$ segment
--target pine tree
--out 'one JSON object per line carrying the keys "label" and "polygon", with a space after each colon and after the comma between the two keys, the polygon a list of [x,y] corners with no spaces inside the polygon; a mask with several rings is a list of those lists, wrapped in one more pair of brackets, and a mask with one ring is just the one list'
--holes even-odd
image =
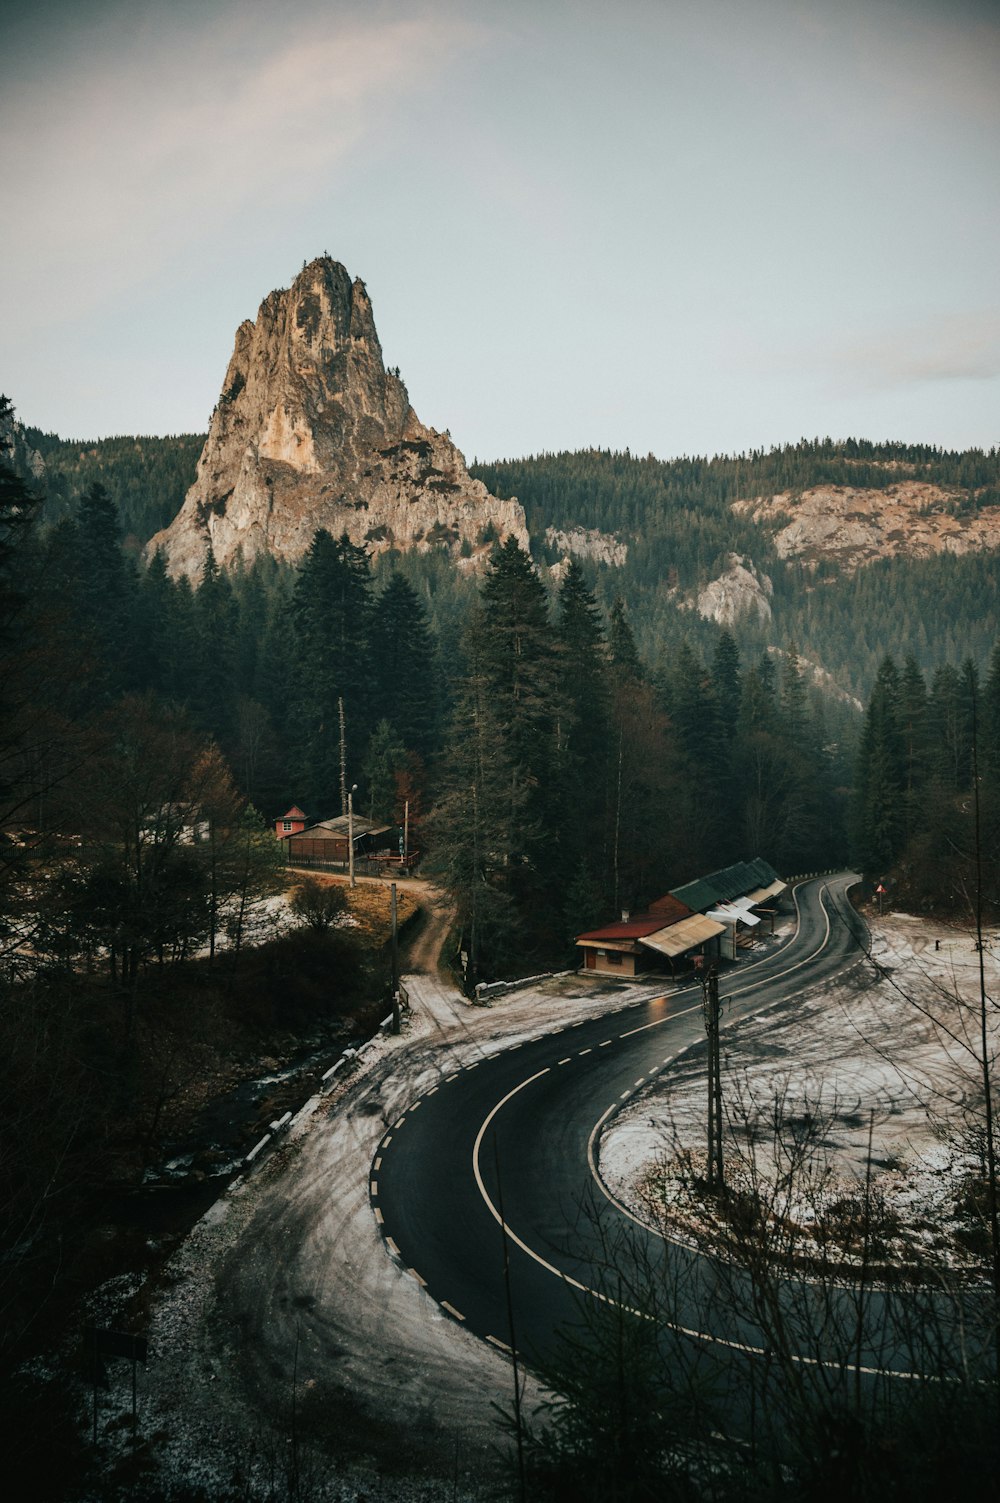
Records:
{"label": "pine tree", "polygon": [[503,715],[479,652],[482,638],[474,633],[469,644],[470,668],[460,683],[444,759],[443,793],[428,823],[432,848],[427,868],[440,880],[455,902],[461,950],[466,959],[465,977],[470,992],[481,977],[495,975],[512,956],[519,918],[514,876],[522,860],[525,835],[523,816],[528,790],[509,753]]}
{"label": "pine tree", "polygon": [[96,482],[82,495],[76,519],[77,552],[73,596],[80,631],[93,643],[95,654],[95,681],[109,698],[134,687],[138,681],[133,623],[136,614],[137,582],[134,567],[122,552],[120,524],[116,507],[104,486]]}
{"label": "pine tree", "polygon": [[194,602],[194,615],[197,645],[192,670],[190,697],[195,722],[229,749],[232,743],[235,721],[235,655],[236,613],[231,585],[227,576],[216,563],[213,550],[208,548]]}
{"label": "pine tree", "polygon": [[609,621],[609,650],[610,660],[617,670],[633,680],[640,681],[643,677],[642,667],[631,628],[626,617],[624,603],[619,595],[612,603]]}
{"label": "pine tree", "polygon": [[514,774],[510,796],[511,835],[521,855],[511,881],[514,894],[527,916],[530,897],[537,897],[547,881],[545,848],[555,820],[550,798],[554,749],[554,710],[557,694],[556,639],[549,619],[546,593],[528,555],[511,536],[494,553],[481,590],[481,606],[472,619],[468,636],[470,662],[476,660],[488,684],[503,731],[504,751]]}
{"label": "pine tree", "polygon": [[717,643],[713,656],[711,674],[715,699],[718,709],[721,727],[726,735],[731,738],[735,733],[741,700],[742,686],[739,650],[735,638],[728,630],[724,630]]}
{"label": "pine tree", "polygon": [[872,877],[886,874],[901,853],[905,832],[905,752],[900,723],[901,706],[899,673],[891,657],[885,657],[881,663],[866,713],[856,766],[853,812],[853,846],[863,871]]}
{"label": "pine tree", "polygon": [[394,727],[383,718],[376,726],[370,737],[362,768],[365,787],[364,805],[373,821],[393,822],[395,808],[397,777],[407,767],[407,752]]}
{"label": "pine tree", "polygon": [[557,631],[559,654],[559,688],[556,730],[555,796],[557,803],[557,837],[565,870],[588,869],[590,883],[606,861],[605,819],[609,798],[610,695],[603,626],[599,610],[579,563],[572,561],[559,589]]}
{"label": "pine tree", "polygon": [[921,821],[921,806],[930,764],[927,691],[924,678],[913,655],[907,654],[900,681],[900,727],[903,740],[905,792],[906,830],[908,838],[916,831]]}
{"label": "pine tree", "polygon": [[327,531],[319,530],[304,559],[295,586],[291,608],[293,654],[290,733],[293,741],[295,770],[301,794],[314,808],[329,809],[336,801],[340,768],[338,705],[343,700],[346,723],[348,782],[353,781],[352,769],[360,769],[370,727],[371,678],[369,644],[371,577],[366,553],[344,535],[336,542]]}
{"label": "pine tree", "polygon": [[376,713],[394,727],[405,746],[426,762],[436,751],[439,733],[439,720],[436,654],[427,614],[410,582],[394,569],[376,602],[372,616],[371,649]]}

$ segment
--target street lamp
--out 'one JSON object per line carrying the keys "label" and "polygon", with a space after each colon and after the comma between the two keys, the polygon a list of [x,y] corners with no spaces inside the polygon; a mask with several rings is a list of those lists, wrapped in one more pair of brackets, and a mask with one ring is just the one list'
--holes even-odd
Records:
{"label": "street lamp", "polygon": [[352,889],[356,886],[355,873],[353,823],[353,796],[357,789],[357,784],[351,786],[348,795],[348,827],[349,849],[349,884]]}

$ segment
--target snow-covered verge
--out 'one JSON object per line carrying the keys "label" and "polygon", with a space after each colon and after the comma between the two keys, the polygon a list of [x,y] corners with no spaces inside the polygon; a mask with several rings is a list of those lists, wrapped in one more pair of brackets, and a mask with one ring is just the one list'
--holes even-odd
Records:
{"label": "snow-covered verge", "polygon": [[[872,964],[791,1003],[727,1026],[723,999],[722,1065],[727,1181],[732,1191],[760,1195],[786,1246],[793,1245],[804,1262],[836,1260],[849,1267],[865,1256],[886,1266],[971,1272],[982,1264],[982,1084],[979,1001],[979,960],[972,933],[897,913],[872,919]],[[703,1194],[706,1141],[706,1049],[689,1049],[609,1123],[599,1145],[600,1173],[609,1191],[635,1215],[692,1242],[714,1239],[717,1204]],[[1000,996],[1000,936],[990,933],[982,957],[988,998]],[[987,1002],[991,1052],[1000,1041],[998,1007]]]}
{"label": "snow-covered verge", "polygon": [[[93,1314],[105,1325],[125,1324],[139,1309],[150,1338],[151,1363],[140,1381],[140,1447],[148,1448],[151,1477],[220,1496],[235,1476],[247,1481],[249,1498],[266,1495],[265,1477],[288,1463],[292,1395],[312,1500],[428,1503],[444,1496],[465,1503],[509,1495],[509,1469],[498,1453],[503,1444],[494,1406],[508,1401],[512,1377],[506,1358],[457,1326],[385,1249],[367,1198],[370,1162],[387,1123],[435,1082],[442,1071],[665,990],[662,979],[636,983],[565,975],[473,1008],[432,974],[405,977],[412,1007],[401,1037],[377,1036],[334,1090],[307,1101],[278,1150],[228,1190],[195,1227],[152,1288],[124,1279],[97,1292]],[[119,1418],[130,1406],[129,1373],[118,1363],[108,1370],[113,1390],[101,1399],[101,1443],[109,1468],[125,1467],[131,1446],[129,1427]],[[542,1398],[530,1383],[525,1401],[532,1407]]]}

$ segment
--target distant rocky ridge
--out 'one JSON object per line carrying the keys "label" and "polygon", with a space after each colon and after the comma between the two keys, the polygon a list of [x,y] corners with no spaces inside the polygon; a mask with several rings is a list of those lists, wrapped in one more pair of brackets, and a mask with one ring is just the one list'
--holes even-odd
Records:
{"label": "distant rocky ridge", "polygon": [[974,495],[922,481],[908,480],[877,490],[831,485],[816,486],[798,493],[788,492],[733,501],[732,510],[772,530],[775,549],[780,559],[797,559],[808,564],[830,559],[847,573],[881,558],[899,557],[924,558],[947,552],[960,554],[1000,548],[1000,505],[978,505]]}
{"label": "distant rocky ridge", "polygon": [[176,518],[147,544],[147,558],[161,548],[172,576],[198,576],[210,545],[220,565],[266,552],[293,563],[303,556],[319,528],[348,537],[374,555],[390,548],[427,550],[444,547],[455,557],[486,557],[492,540],[513,534],[526,549],[529,541],[524,511],[515,498],[501,501],[470,475],[451,438],[419,423],[398,373],[386,371],[366,288],[326,255],[306,265],[289,289],[272,292],[261,305],[255,322],[245,321],[237,331],[234,350],[193,483]]}

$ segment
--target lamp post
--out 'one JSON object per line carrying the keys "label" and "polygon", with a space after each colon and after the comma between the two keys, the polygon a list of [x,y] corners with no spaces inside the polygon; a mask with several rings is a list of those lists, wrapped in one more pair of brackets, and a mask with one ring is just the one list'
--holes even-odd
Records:
{"label": "lamp post", "polygon": [[348,828],[349,850],[349,884],[352,889],[356,886],[353,823],[353,796],[357,789],[357,785],[352,785],[348,793]]}

